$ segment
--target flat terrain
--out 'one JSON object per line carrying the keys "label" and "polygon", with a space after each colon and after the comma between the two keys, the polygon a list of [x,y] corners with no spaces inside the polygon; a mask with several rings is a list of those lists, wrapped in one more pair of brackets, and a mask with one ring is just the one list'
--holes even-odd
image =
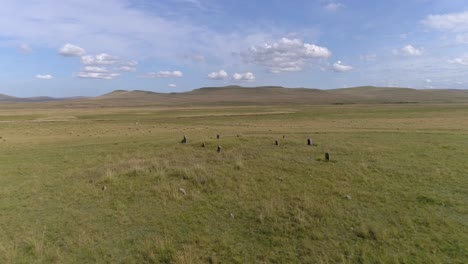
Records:
{"label": "flat terrain", "polygon": [[[468,104],[391,104],[312,106],[283,106],[155,107],[109,108],[0,110],[0,263],[396,263],[468,263]],[[330,151],[332,160],[324,161],[324,151]],[[307,138],[312,138],[315,146],[307,146]],[[187,134],[188,144],[178,143]],[[221,153],[215,152],[218,144],[224,149]]]}

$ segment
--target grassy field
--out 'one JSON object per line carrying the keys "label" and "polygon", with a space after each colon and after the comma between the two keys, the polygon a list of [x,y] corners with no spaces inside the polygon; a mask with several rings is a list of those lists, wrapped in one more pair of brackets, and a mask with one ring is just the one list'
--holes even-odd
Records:
{"label": "grassy field", "polygon": [[[388,104],[386,105],[246,107],[152,108],[0,110],[0,263],[468,263],[468,104]],[[326,150],[331,153],[331,162],[323,161]],[[307,138],[312,138],[315,146],[307,146]],[[178,143],[187,134],[188,144]],[[224,149],[221,153],[215,152],[218,144]]]}

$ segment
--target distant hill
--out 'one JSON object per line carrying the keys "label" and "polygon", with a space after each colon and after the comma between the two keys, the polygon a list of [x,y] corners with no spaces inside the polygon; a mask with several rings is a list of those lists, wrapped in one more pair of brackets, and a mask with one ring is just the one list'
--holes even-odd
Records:
{"label": "distant hill", "polygon": [[[131,91],[123,90],[117,90],[100,96],[87,98],[56,98],[46,97],[18,98],[0,94],[0,102],[36,103],[34,107],[107,107],[158,106],[202,106],[211,105],[216,106],[233,105],[303,104],[303,105],[344,104],[402,103],[445,103],[468,102],[468,90],[444,89],[432,89],[422,90],[406,88],[380,87],[367,86],[341,89],[326,90],[303,88],[287,88],[276,86],[246,87],[235,86],[227,86],[223,87],[204,87],[187,92],[175,93],[161,93],[138,90]],[[27,104],[21,104],[21,107],[27,107]]]}
{"label": "distant hill", "polygon": [[91,100],[95,102],[100,102],[106,105],[118,102],[124,105],[140,104],[161,105],[231,105],[264,104],[342,104],[365,103],[408,103],[431,102],[468,102],[468,90],[443,89],[423,90],[404,88],[374,87],[369,86],[341,89],[326,90],[302,88],[287,88],[275,86],[248,87],[234,86],[228,86],[224,87],[204,87],[187,92],[177,93],[160,93],[145,91],[126,91],[120,90],[96,97]]}
{"label": "distant hill", "polygon": [[352,97],[361,102],[370,103],[374,102],[379,103],[417,102],[455,102],[468,100],[468,90],[444,89],[422,89],[424,90],[405,88],[383,87],[362,86],[364,87],[359,87],[329,90],[333,93]]}
{"label": "distant hill", "polygon": [[298,88],[288,88],[271,86],[257,87],[253,88],[236,86],[227,86],[225,87],[204,87],[187,92],[177,93],[159,93],[144,91],[116,91],[93,98],[91,99],[94,103],[99,102],[107,105],[115,103],[122,105],[131,105],[136,104],[141,105],[145,104],[156,105],[221,105],[241,105],[264,104],[323,104],[339,102],[342,103],[353,103],[346,95],[334,94],[326,90]]}
{"label": "distant hill", "polygon": [[24,98],[9,96],[4,94],[0,94],[0,102],[43,102],[58,101],[74,99],[85,98],[87,97],[82,97],[64,98],[56,98],[45,96],[32,97]]}
{"label": "distant hill", "polygon": [[3,94],[0,94],[0,102],[5,101],[11,101],[17,98]]}

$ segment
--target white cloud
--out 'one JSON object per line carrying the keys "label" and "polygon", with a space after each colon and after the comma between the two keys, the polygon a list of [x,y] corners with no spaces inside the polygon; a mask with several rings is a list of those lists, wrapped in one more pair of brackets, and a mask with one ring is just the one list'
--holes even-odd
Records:
{"label": "white cloud", "polygon": [[119,74],[121,73],[113,73],[95,72],[80,72],[76,75],[80,78],[98,79],[105,80],[111,80],[121,75]]}
{"label": "white cloud", "polygon": [[343,7],[344,6],[340,3],[335,2],[331,2],[326,5],[325,4],[325,9],[328,11],[334,12]]}
{"label": "white cloud", "polygon": [[178,86],[175,84],[169,84],[168,87],[172,88],[176,88]]}
{"label": "white cloud", "polygon": [[29,45],[25,44],[21,44],[19,47],[19,51],[24,54],[28,54],[33,52],[32,48]]}
{"label": "white cloud", "polygon": [[116,69],[123,72],[135,72],[136,70],[136,68],[135,67],[127,66],[121,66],[118,68]]}
{"label": "white cloud", "polygon": [[[171,11],[170,15],[161,8],[155,8],[149,11],[147,7],[153,5],[154,1],[150,1],[146,4],[129,4],[130,0],[108,0],[104,1],[86,0],[74,0],[62,1],[52,0],[30,1],[26,4],[16,0],[2,0],[0,11],[0,38],[4,43],[4,39],[20,40],[38,47],[44,47],[59,46],[65,43],[77,43],[86,48],[87,53],[92,54],[103,51],[125,58],[154,58],[175,61],[180,59],[180,51],[192,51],[196,54],[203,54],[207,51],[211,51],[210,56],[230,56],[232,49],[222,49],[222,45],[230,42],[240,48],[245,37],[249,35],[243,30],[231,40],[228,33],[221,33],[192,22],[190,15],[193,9],[180,8]],[[64,51],[63,56],[83,56],[85,52],[72,53]],[[205,6],[204,1],[191,1],[199,6]],[[161,39],[165,41],[155,41],[155,36]],[[156,1],[155,5],[164,5]]]}
{"label": "white cloud", "polygon": [[449,60],[449,63],[464,65],[468,65],[468,55],[464,55],[464,56],[452,59],[453,60]]}
{"label": "white cloud", "polygon": [[37,79],[48,80],[54,79],[53,78],[53,76],[49,74],[46,74],[44,75],[39,74],[35,76]]}
{"label": "white cloud", "polygon": [[415,46],[410,45],[406,45],[400,49],[401,53],[408,56],[418,56],[422,55],[422,50],[414,47]]}
{"label": "white cloud", "polygon": [[283,38],[278,41],[270,44],[266,43],[260,46],[253,46],[249,49],[248,53],[244,55],[247,61],[266,67],[273,73],[302,71],[304,67],[314,59],[324,59],[331,56],[331,52],[326,47],[322,47],[306,43],[299,39],[293,39]]}
{"label": "white cloud", "polygon": [[428,27],[432,29],[440,31],[444,33],[449,33],[454,39],[455,44],[468,44],[468,11],[463,12],[442,14],[436,15],[429,15],[421,22]]}
{"label": "white cloud", "polygon": [[[85,55],[81,56],[81,62],[84,67],[82,69],[76,76],[80,78],[88,78],[95,79],[110,80],[115,78],[121,75],[121,74],[117,72],[136,72],[135,66],[139,63],[136,61],[120,61],[117,57],[104,53],[95,55]],[[113,68],[109,69],[110,66],[114,66]]]}
{"label": "white cloud", "polygon": [[[217,30],[209,26],[197,23],[193,14],[194,9],[181,4],[174,9],[172,4],[162,3],[167,1],[140,1],[136,4],[129,4],[130,0],[108,0],[104,1],[88,0],[70,0],[66,1],[48,0],[35,1],[29,0],[27,4],[17,0],[2,0],[0,10],[0,44],[12,45],[9,40],[15,40],[14,45],[24,42],[29,44],[36,49],[47,47],[60,47],[66,43],[73,43],[86,48],[86,54],[96,54],[104,52],[126,59],[150,60],[155,59],[175,65],[186,63],[187,59],[219,63],[228,61],[234,64],[242,63],[242,56],[233,57],[233,54],[241,54],[247,47],[275,39],[279,36],[291,36],[285,26],[273,27],[260,23],[253,26],[237,27],[231,30]],[[319,34],[319,30],[313,27],[305,29],[299,29],[295,36],[306,36],[313,39]],[[210,1],[197,0],[204,6],[211,9],[217,5]],[[180,54],[195,55],[192,59]],[[154,41],[156,37],[165,41]],[[162,7],[148,9],[149,6]],[[167,11],[163,6],[168,6]]]}
{"label": "white cloud", "polygon": [[78,46],[71,44],[66,44],[59,50],[59,54],[66,57],[78,57],[82,56],[86,54],[86,51],[82,48]]}
{"label": "white cloud", "polygon": [[425,79],[425,82],[428,83],[432,83],[432,80],[430,79]]}
{"label": "white cloud", "polygon": [[85,66],[83,70],[85,72],[91,72],[102,73],[106,73],[110,71],[108,69],[104,67],[92,66]]}
{"label": "white cloud", "polygon": [[151,72],[141,77],[156,78],[179,78],[183,76],[183,73],[180,71],[161,71],[157,72]]}
{"label": "white cloud", "polygon": [[94,55],[85,55],[81,57],[81,63],[85,65],[108,65],[115,64],[118,62],[118,58],[114,56],[112,56],[106,53],[100,53],[102,54]]}
{"label": "white cloud", "polygon": [[120,64],[127,66],[136,67],[134,66],[138,65],[138,62],[133,60],[134,61],[123,62]]}
{"label": "white cloud", "polygon": [[456,13],[451,13],[439,15],[430,15],[426,17],[423,21],[424,24],[429,27],[438,30],[444,31],[463,32],[468,32],[468,11],[464,12]]}
{"label": "white cloud", "polygon": [[119,71],[124,72],[127,70],[122,70],[123,67],[126,67],[133,68],[129,66],[120,66],[122,67],[112,69],[112,71],[107,68],[108,67],[98,66],[91,66],[87,65],[89,66],[84,66],[82,70],[77,74],[77,77],[82,78],[97,79],[106,80],[110,80],[115,79],[115,78],[120,76],[121,74],[114,71]]}
{"label": "white cloud", "polygon": [[333,71],[338,72],[347,72],[352,70],[353,68],[352,66],[346,65],[341,62],[342,61],[337,61],[337,62],[333,64]]}
{"label": "white cloud", "polygon": [[234,81],[241,81],[252,82],[256,79],[253,73],[249,72],[244,72],[246,73],[234,73],[232,77]]}
{"label": "white cloud", "polygon": [[208,78],[214,80],[223,80],[228,78],[228,73],[226,71],[222,70],[221,70],[217,72],[213,72],[209,74],[208,73]]}

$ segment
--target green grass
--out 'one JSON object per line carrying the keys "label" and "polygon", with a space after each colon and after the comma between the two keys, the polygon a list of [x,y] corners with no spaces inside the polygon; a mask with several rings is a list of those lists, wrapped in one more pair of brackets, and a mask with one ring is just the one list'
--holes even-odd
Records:
{"label": "green grass", "polygon": [[[43,110],[0,111],[0,263],[462,263],[468,261],[468,104],[402,105],[217,107],[183,108],[138,108]],[[330,151],[332,161],[324,161],[324,151]],[[312,138],[316,146],[306,146],[307,138]],[[180,144],[183,135],[187,135],[189,144]],[[223,147],[223,153],[215,152],[218,145]],[[275,140],[280,140],[280,146],[273,145]]]}

